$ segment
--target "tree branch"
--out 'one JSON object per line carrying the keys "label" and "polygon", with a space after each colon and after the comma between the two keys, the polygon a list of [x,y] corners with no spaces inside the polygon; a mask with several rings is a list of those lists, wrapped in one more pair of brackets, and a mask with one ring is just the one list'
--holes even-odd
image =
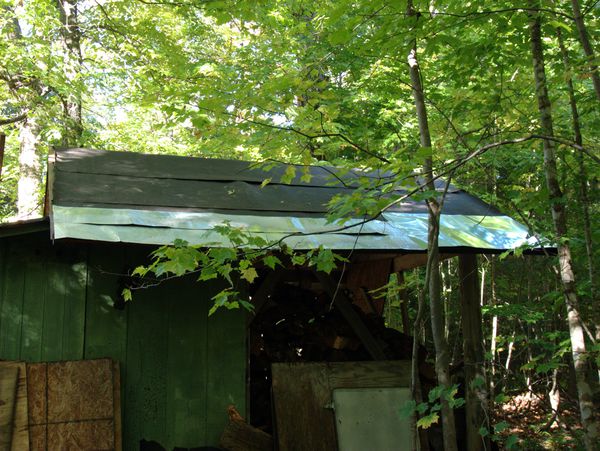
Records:
{"label": "tree branch", "polygon": [[23,113],[19,115],[11,118],[0,118],[0,126],[8,125],[26,120],[27,116],[27,113]]}

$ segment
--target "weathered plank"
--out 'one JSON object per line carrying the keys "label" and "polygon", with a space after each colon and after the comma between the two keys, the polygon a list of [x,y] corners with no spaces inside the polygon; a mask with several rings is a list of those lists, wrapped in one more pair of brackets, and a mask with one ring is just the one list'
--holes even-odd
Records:
{"label": "weathered plank", "polygon": [[23,311],[23,323],[21,347],[21,354],[20,358],[26,361],[34,362],[42,360],[42,332],[44,324],[44,309],[46,293],[46,270],[49,264],[47,246],[41,245],[33,251],[37,258],[28,259],[24,264],[26,274],[26,283],[24,288]]}
{"label": "weathered plank", "polygon": [[23,362],[5,362],[4,365],[11,365],[18,369],[18,374],[17,387],[12,436],[12,446],[11,451],[29,450],[29,444],[28,410],[27,389],[27,377],[26,364]]}
{"label": "weathered plank", "polygon": [[86,308],[85,346],[84,353],[85,358],[93,358],[110,357],[125,363],[127,340],[127,308],[118,309],[114,307],[120,296],[119,274],[126,272],[124,263],[125,251],[123,246],[105,245],[90,245],[89,251]]}
{"label": "weathered plank", "polygon": [[62,328],[62,360],[75,360],[82,359],[84,355],[84,342],[86,307],[87,263],[86,247],[80,247],[77,251],[73,250],[73,260],[68,263],[63,269],[65,273],[65,294],[63,298],[64,308],[64,314]]}
{"label": "weathered plank", "polygon": [[329,386],[327,365],[323,363],[279,363],[272,365],[272,379],[273,401],[277,443],[280,451],[329,451],[337,449],[334,414],[331,408],[331,387]]}
{"label": "weathered plank", "polygon": [[[140,439],[153,440],[166,445],[167,435],[167,380],[169,303],[174,296],[171,292],[164,296],[158,295],[156,289],[138,290],[134,301],[125,306],[128,310],[126,365],[125,410],[128,414],[125,418],[124,439],[124,449],[138,449]],[[129,261],[136,261],[133,256]]]}
{"label": "weathered plank", "polygon": [[[219,182],[148,178],[97,174],[63,173],[61,177],[57,177],[54,186],[54,200],[57,205],[73,205],[84,206],[88,203],[113,204],[125,205],[202,208],[218,208],[230,210],[286,211],[295,212],[327,212],[326,204],[336,195],[348,194],[352,191],[346,189],[325,187],[307,187],[283,185],[267,185],[263,188],[259,185],[240,181]],[[115,195],[113,186],[119,186],[119,194]]]}
{"label": "weathered plank", "polygon": [[67,275],[65,272],[66,266],[64,262],[64,254],[56,249],[52,249],[54,255],[50,257],[51,263],[47,265],[46,272],[47,273],[44,309],[44,320],[42,332],[42,360],[47,361],[54,361],[61,360],[63,353],[63,323],[65,311],[65,298],[67,295]]}
{"label": "weathered plank", "polygon": [[8,360],[20,360],[20,354],[22,327],[23,316],[22,311],[25,280],[24,262],[29,251],[22,240],[14,240],[7,246],[6,261],[2,283],[2,304],[0,308],[0,358]]}
{"label": "weathered plank", "polygon": [[207,303],[202,291],[202,284],[196,283],[195,278],[187,278],[175,284],[169,283],[160,288],[162,295],[177,291],[177,295],[170,300],[169,309],[168,339],[169,343],[168,351],[167,418],[168,442],[159,442],[169,450],[176,446],[190,448],[206,443],[207,429],[207,375],[208,371],[207,348]]}
{"label": "weathered plank", "polygon": [[332,362],[327,364],[328,368],[329,385],[333,388],[351,388],[355,387],[366,388],[410,387],[411,361],[407,361],[382,361],[354,362],[350,365],[346,362]]}
{"label": "weathered plank", "polygon": [[[237,406],[241,412],[245,412],[246,398],[246,340],[245,313],[242,309],[232,310],[220,309],[208,318],[207,331],[207,435],[208,443],[216,445],[227,423],[227,406],[233,404]],[[214,292],[223,288],[223,284],[218,282],[209,285],[210,291]],[[210,304],[209,295],[205,297],[204,303]]]}
{"label": "weathered plank", "polygon": [[15,366],[11,365],[0,364],[0,451],[11,451],[12,447],[13,430],[14,422],[14,414],[17,394],[18,376],[19,369]]}

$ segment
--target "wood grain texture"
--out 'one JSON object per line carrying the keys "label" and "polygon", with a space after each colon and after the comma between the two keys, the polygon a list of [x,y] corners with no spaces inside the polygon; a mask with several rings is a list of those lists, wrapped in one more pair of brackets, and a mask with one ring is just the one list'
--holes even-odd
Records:
{"label": "wood grain texture", "polygon": [[0,451],[10,451],[11,449],[14,421],[14,413],[16,401],[18,378],[18,367],[4,364],[0,364]]}
{"label": "wood grain texture", "polygon": [[362,362],[333,362],[327,364],[329,381],[329,384],[332,389],[343,388],[377,388],[410,387],[410,381],[411,361],[376,361],[370,362],[364,361]]}
{"label": "wood grain texture", "polygon": [[16,362],[12,364],[18,368],[18,374],[16,400],[12,437],[12,444],[11,451],[20,451],[29,449],[29,432],[28,409],[28,404],[27,391],[28,387],[27,380],[27,372],[25,362]]}
{"label": "wood grain texture", "polygon": [[335,419],[332,409],[327,407],[331,404],[331,389],[328,380],[326,363],[280,363],[272,365],[272,378],[273,404],[279,451],[329,451],[337,449],[337,441],[335,431]]}

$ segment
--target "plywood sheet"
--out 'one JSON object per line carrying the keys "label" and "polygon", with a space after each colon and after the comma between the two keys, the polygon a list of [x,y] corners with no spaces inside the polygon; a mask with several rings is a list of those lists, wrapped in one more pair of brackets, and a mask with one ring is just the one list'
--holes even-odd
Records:
{"label": "plywood sheet", "polygon": [[98,360],[62,362],[49,364],[47,368],[48,386],[47,390],[48,410],[48,423],[68,422],[89,420],[103,418],[111,418],[113,414],[113,392],[112,361],[106,359]]}
{"label": "plywood sheet", "polygon": [[31,450],[121,450],[120,399],[120,385],[119,364],[109,359],[32,364],[27,365],[30,427],[29,432]]}

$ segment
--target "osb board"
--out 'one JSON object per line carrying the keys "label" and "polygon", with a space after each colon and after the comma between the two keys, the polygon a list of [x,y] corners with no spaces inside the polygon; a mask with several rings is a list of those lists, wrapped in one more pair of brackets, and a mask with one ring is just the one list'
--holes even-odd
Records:
{"label": "osb board", "polygon": [[337,440],[335,426],[335,417],[332,407],[332,391],[338,388],[373,388],[408,387],[410,383],[410,361],[370,361],[366,362],[309,363],[277,363],[272,365],[272,392],[276,431],[276,437],[280,451],[299,451],[308,449],[328,451],[337,449]]}
{"label": "osb board", "polygon": [[[0,362],[0,369],[16,372],[17,375],[15,396],[13,405],[12,415],[11,438],[9,442],[10,448],[0,448],[1,449],[8,449],[14,451],[29,450],[28,419],[27,392],[27,377],[26,366],[24,362]],[[0,437],[0,444],[3,443],[3,437]]]}
{"label": "osb board", "polygon": [[108,359],[32,364],[27,365],[29,384],[29,413],[31,450],[121,450],[121,440],[119,378],[119,364]]}

